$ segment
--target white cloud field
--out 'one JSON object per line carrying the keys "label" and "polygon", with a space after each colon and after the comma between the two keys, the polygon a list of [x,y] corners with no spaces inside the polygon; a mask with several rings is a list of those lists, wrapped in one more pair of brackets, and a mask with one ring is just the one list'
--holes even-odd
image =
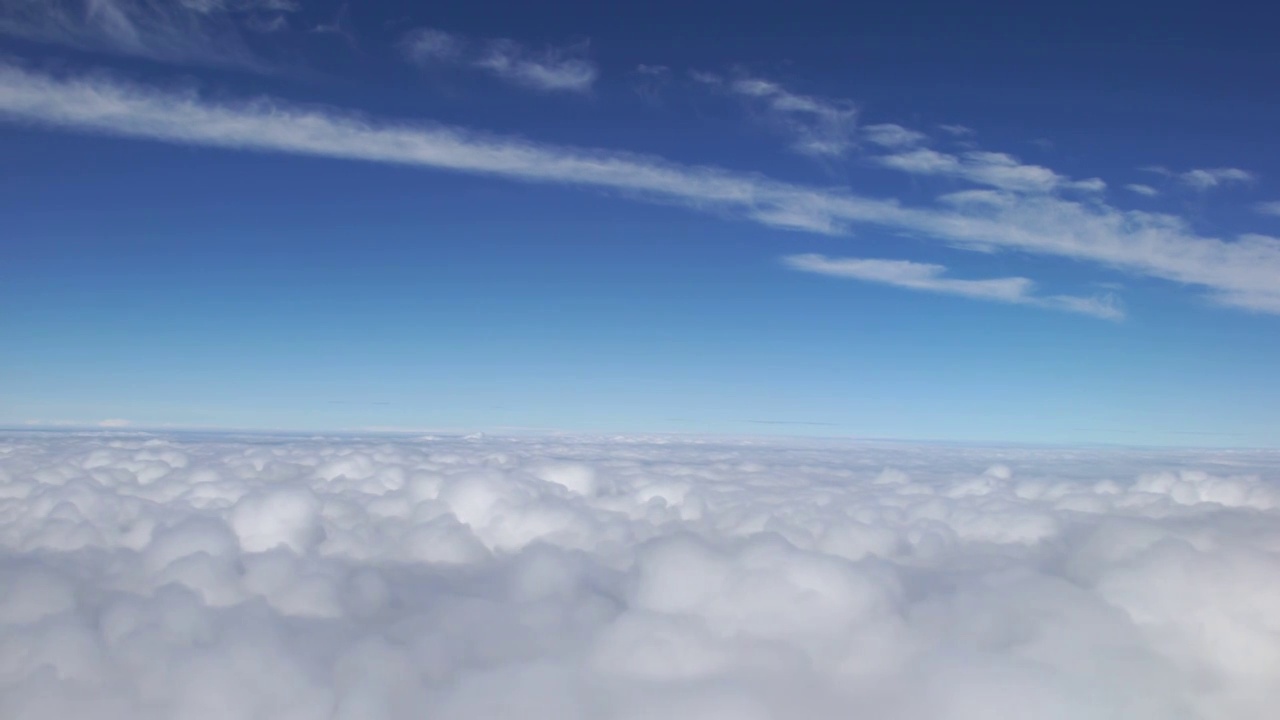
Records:
{"label": "white cloud field", "polygon": [[794,440],[537,437],[293,437],[40,431],[0,435],[0,716],[8,720],[60,718],[201,720],[443,718],[795,719],[856,718],[919,720],[1239,720],[1269,717],[1280,697],[1280,452],[1006,448]]}

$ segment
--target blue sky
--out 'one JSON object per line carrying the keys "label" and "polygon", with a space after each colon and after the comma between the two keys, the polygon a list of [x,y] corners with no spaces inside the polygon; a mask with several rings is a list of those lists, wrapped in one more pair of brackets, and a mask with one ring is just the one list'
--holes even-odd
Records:
{"label": "blue sky", "polygon": [[0,244],[0,425],[126,425],[330,430],[371,428],[802,434],[984,441],[1274,446],[1280,436],[1280,189],[1277,185],[1280,57],[1264,18],[1202,10],[1083,3],[1062,9],[929,2],[865,8],[818,1],[757,9],[729,3],[559,4],[557,13],[531,3],[295,3],[288,0],[84,1],[0,0]]}

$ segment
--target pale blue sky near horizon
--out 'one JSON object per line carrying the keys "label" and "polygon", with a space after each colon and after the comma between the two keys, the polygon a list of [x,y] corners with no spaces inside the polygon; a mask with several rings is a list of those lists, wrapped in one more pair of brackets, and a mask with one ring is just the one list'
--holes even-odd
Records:
{"label": "pale blue sky near horizon", "polygon": [[994,442],[1274,446],[1280,443],[1280,152],[1273,141],[1280,119],[1280,53],[1257,15],[1089,3],[1066,9],[1004,4],[909,3],[889,9],[810,1],[759,10],[726,3],[620,5],[613,11],[569,1],[552,14],[523,3],[171,3],[107,0],[92,14],[78,1],[0,0],[0,427],[218,427],[315,431],[371,428],[818,435]]}

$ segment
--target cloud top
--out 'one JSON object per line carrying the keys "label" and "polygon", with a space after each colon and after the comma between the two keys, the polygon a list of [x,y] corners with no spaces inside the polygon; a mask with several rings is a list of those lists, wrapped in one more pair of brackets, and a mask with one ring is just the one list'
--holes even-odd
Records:
{"label": "cloud top", "polygon": [[1280,702],[1280,631],[1270,610],[1280,602],[1280,504],[1275,453],[981,448],[838,442],[644,438],[322,438],[57,434],[44,432],[0,436],[0,705],[6,718],[398,718],[573,718],[838,718],[857,706],[881,716],[966,720],[996,713],[1028,717],[1253,720]]}

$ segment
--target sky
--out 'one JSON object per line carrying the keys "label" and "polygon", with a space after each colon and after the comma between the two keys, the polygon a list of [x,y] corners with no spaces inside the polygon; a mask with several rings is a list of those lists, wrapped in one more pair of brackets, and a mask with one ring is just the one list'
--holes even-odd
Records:
{"label": "sky", "polygon": [[1279,109],[1280,57],[1266,17],[1207,6],[902,3],[884,7],[819,1],[746,9],[739,3],[534,4],[522,3],[293,2],[289,0],[0,0],[0,425],[354,430],[433,429],[818,435],[968,441],[1270,446],[1280,437],[1280,190]]}

